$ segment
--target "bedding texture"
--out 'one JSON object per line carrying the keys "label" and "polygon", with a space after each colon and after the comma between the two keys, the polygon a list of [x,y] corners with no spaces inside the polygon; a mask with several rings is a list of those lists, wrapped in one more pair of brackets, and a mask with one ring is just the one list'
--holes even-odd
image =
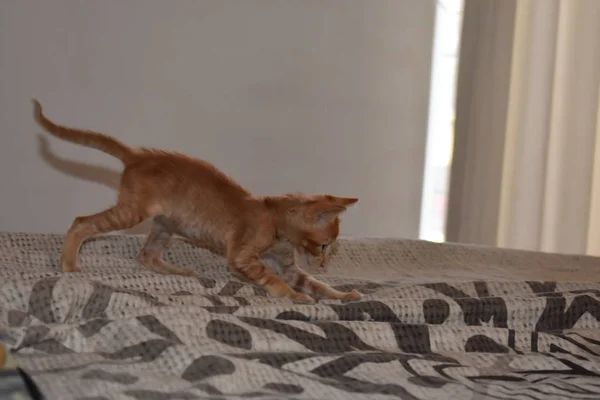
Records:
{"label": "bedding texture", "polygon": [[0,233],[0,338],[15,360],[48,399],[341,399],[418,399],[600,399],[600,258],[562,255],[390,239],[340,239],[328,272],[317,277],[341,290],[356,289],[365,296],[358,302],[322,300],[311,306],[269,296],[261,289],[231,277],[221,256],[205,249],[175,240],[166,257],[177,266],[199,269],[200,278],[156,274],[136,264],[135,258],[144,240],[140,236],[112,235],[89,240],[82,248],[80,261],[83,273],[62,274],[59,263],[63,235]]}

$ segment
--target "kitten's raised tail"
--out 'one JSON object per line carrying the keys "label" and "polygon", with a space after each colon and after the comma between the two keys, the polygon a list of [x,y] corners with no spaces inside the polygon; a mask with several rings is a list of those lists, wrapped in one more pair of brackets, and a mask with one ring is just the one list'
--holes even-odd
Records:
{"label": "kitten's raised tail", "polygon": [[41,104],[36,99],[32,99],[34,108],[34,118],[44,129],[54,136],[67,141],[102,151],[119,159],[125,164],[129,163],[136,156],[136,151],[116,139],[104,134],[87,130],[79,129],[58,125],[49,120],[43,113]]}

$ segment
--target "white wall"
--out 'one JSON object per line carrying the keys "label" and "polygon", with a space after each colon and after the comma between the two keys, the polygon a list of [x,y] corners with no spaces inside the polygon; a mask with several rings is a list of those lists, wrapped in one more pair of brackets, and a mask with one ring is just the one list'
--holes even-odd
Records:
{"label": "white wall", "polygon": [[212,162],[257,194],[273,194],[289,191],[324,192],[361,198],[358,208],[348,212],[343,224],[343,234],[352,235],[418,237],[434,15],[434,0],[331,0],[327,1],[223,0],[115,0],[93,1],[69,0],[2,0],[0,8],[0,231],[64,232],[75,216],[96,212],[112,204],[116,193],[110,186],[120,168],[119,162],[102,153],[59,141],[45,134],[33,123],[30,98],[38,97],[49,117],[59,123],[107,132],[132,145],[157,147],[185,152]]}

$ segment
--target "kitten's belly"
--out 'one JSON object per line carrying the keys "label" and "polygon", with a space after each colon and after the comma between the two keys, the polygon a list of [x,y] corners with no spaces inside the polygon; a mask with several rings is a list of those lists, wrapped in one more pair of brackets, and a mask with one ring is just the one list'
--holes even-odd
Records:
{"label": "kitten's belly", "polygon": [[196,221],[182,221],[181,219],[164,216],[157,217],[158,222],[164,225],[173,233],[187,238],[196,242],[203,242],[207,241],[211,244],[223,245],[225,243],[225,239],[223,233],[213,225],[209,223],[204,223]]}

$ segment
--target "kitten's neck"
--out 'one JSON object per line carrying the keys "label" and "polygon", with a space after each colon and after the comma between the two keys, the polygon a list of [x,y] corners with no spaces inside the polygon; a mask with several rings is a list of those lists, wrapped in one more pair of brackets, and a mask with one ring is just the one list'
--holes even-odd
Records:
{"label": "kitten's neck", "polygon": [[298,225],[300,221],[295,221],[295,216],[290,212],[289,205],[279,197],[263,197],[263,201],[268,211],[272,218],[276,231],[278,237],[297,245],[300,239]]}

